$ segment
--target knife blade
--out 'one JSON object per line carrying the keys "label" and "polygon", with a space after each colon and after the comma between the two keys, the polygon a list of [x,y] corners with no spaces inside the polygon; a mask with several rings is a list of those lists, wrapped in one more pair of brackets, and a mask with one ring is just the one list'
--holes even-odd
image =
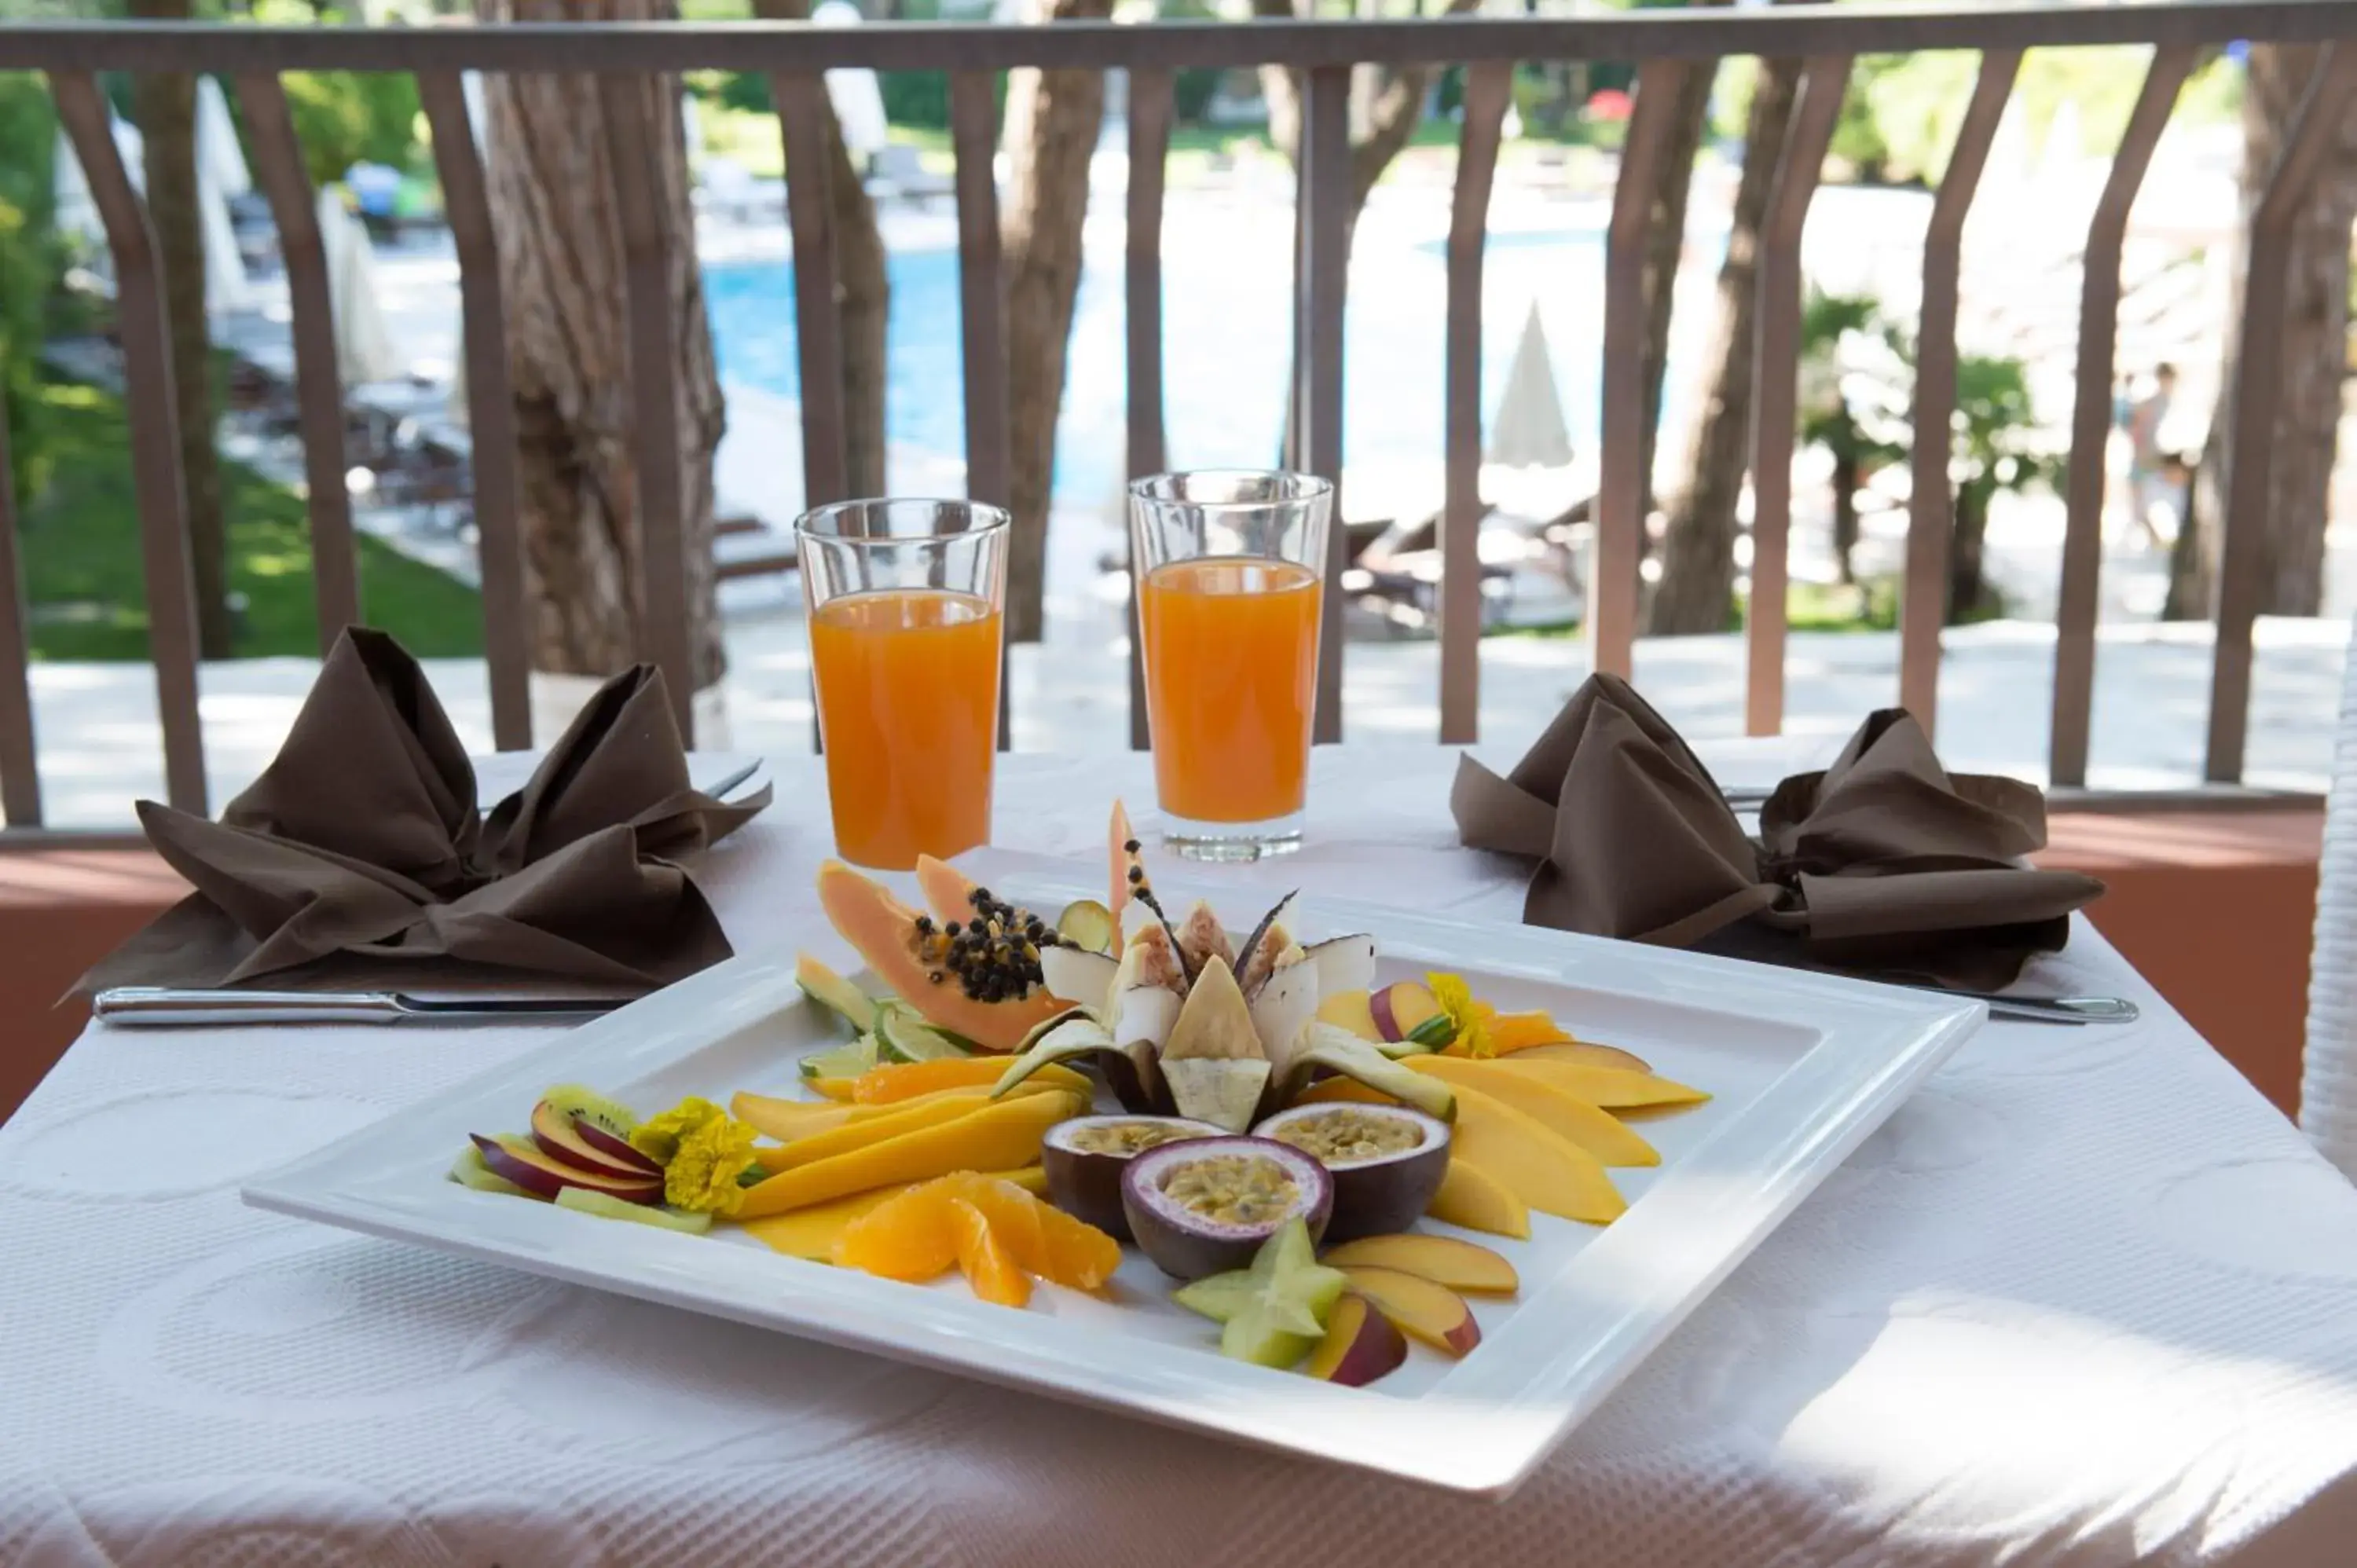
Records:
{"label": "knife blade", "polygon": [[399,992],[317,993],[121,986],[99,992],[92,1002],[93,1019],[112,1026],[233,1026],[289,1024],[340,1026],[433,1022],[557,1020],[597,1015],[626,1004],[629,997],[532,996],[436,997]]}

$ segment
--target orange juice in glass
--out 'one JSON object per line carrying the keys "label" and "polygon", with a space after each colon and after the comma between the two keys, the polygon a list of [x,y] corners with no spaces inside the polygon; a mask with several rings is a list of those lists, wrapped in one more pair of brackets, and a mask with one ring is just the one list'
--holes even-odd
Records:
{"label": "orange juice in glass", "polygon": [[1133,564],[1157,791],[1168,844],[1182,855],[1209,860],[1247,860],[1299,847],[1315,693],[1332,487],[1322,479],[1297,474],[1214,471],[1153,476],[1130,486]]}
{"label": "orange juice in glass", "polygon": [[909,869],[920,854],[947,858],[988,842],[999,709],[1007,515],[999,510],[958,500],[854,500],[813,510],[797,523],[800,565],[809,613],[813,670],[837,850],[846,860],[873,869]]}

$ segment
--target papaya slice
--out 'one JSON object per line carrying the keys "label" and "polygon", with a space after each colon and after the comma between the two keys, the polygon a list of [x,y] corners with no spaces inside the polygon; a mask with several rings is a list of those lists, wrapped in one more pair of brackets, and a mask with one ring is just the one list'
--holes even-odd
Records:
{"label": "papaya slice", "polygon": [[[947,915],[939,923],[902,904],[882,885],[839,862],[828,861],[821,866],[816,882],[821,905],[836,931],[857,951],[868,969],[931,1026],[992,1051],[1009,1052],[1038,1025],[1070,1006],[1051,995],[1039,978],[1034,959],[1018,992],[991,998],[985,986],[975,995],[943,957]],[[952,867],[938,862],[920,862],[920,878],[932,895],[954,891],[962,898],[978,891]]]}

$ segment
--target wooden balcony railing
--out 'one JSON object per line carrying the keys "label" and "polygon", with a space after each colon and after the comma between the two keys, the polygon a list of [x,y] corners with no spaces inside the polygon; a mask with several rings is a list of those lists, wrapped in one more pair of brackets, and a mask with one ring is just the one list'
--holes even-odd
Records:
{"label": "wooden balcony railing", "polygon": [[[1618,12],[1575,17],[1049,26],[553,25],[384,29],[173,25],[0,25],[0,69],[44,71],[100,210],[114,264],[167,792],[178,807],[207,809],[197,697],[197,634],[161,285],[146,215],[109,132],[98,71],[219,71],[234,81],[288,269],[322,644],[357,616],[358,597],[328,293],[308,186],[278,77],[288,70],[406,71],[417,76],[459,261],[493,730],[501,749],[531,745],[512,421],[495,242],[461,72],[587,72],[604,77],[616,205],[626,243],[631,398],[642,409],[672,406],[676,366],[665,280],[674,235],[659,220],[644,114],[622,84],[631,75],[718,68],[769,75],[789,173],[806,493],[814,503],[844,494],[844,423],[820,72],[838,67],[949,71],[961,275],[967,486],[973,497],[1004,503],[1008,477],[991,72],[1029,65],[1129,72],[1127,466],[1134,475],[1164,466],[1159,219],[1177,69],[1281,64],[1305,75],[1297,210],[1296,428],[1306,467],[1340,475],[1350,68],[1358,63],[1461,63],[1469,67],[1448,259],[1438,738],[1474,740],[1478,708],[1480,285],[1486,211],[1516,60],[1584,59],[1641,62],[1607,241],[1601,460],[1587,628],[1596,668],[1627,673],[1637,630],[1642,528],[1638,433],[1644,205],[1682,73],[1727,54],[1805,59],[1759,268],[1747,729],[1774,734],[1784,713],[1785,585],[1802,286],[1799,243],[1853,59],[1926,49],[1978,50],[1981,68],[1925,235],[1914,428],[1946,429],[1955,399],[1957,289],[1962,228],[2026,49],[2147,43],[2155,53],[2086,238],[2050,733],[2052,782],[2084,785],[2095,643],[2104,464],[2126,218],[2181,86],[2204,50],[2240,39],[2328,45],[2253,220],[2233,417],[2204,777],[2228,786],[2242,775],[2269,464],[2279,387],[2290,226],[2357,89],[2357,0],[2196,0],[2111,5],[1900,5]],[[1944,446],[1917,447],[1901,594],[1900,700],[1933,725],[1953,505]],[[673,422],[639,419],[647,647],[677,694],[692,688]],[[15,840],[41,821],[11,496],[0,484],[0,800]],[[1319,677],[1318,738],[1342,736],[1340,616],[1329,615]],[[1144,738],[1133,637],[1132,736]]]}

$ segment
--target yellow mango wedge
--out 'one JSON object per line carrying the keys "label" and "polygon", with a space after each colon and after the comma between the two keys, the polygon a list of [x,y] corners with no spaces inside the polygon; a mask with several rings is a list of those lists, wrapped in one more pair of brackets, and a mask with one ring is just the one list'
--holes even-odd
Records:
{"label": "yellow mango wedge", "polygon": [[[900,1101],[877,1108],[886,1113],[850,1119],[834,1127],[786,1141],[780,1152],[763,1162],[773,1174],[844,1155],[912,1132],[951,1122],[968,1114],[990,1100],[986,1088],[975,1087]],[[1072,1092],[1053,1083],[1026,1083],[1009,1091],[1009,1098],[1052,1091]]]}
{"label": "yellow mango wedge", "polygon": [[830,1130],[871,1112],[871,1108],[837,1103],[795,1101],[739,1091],[730,1098],[731,1116],[754,1127],[764,1135],[784,1144]]}
{"label": "yellow mango wedge", "polygon": [[1527,1051],[1495,1059],[1495,1066],[1507,1071],[1539,1077],[1577,1098],[1608,1110],[1681,1106],[1699,1103],[1711,1098],[1706,1092],[1652,1074],[1541,1058]]}
{"label": "yellow mango wedge", "polygon": [[808,1207],[885,1186],[915,1182],[958,1170],[1006,1170],[1037,1162],[1047,1128],[1084,1110],[1088,1102],[1080,1095],[1051,1088],[1037,1093],[1015,1095],[984,1104],[953,1120],[925,1126],[774,1174],[747,1191],[739,1219],[749,1220]]}
{"label": "yellow mango wedge", "polygon": [[1527,1239],[1530,1230],[1527,1206],[1496,1178],[1458,1156],[1453,1156],[1442,1183],[1426,1210],[1429,1218],[1469,1229],[1519,1239]]}
{"label": "yellow mango wedge", "polygon": [[[1597,1157],[1504,1101],[1473,1089],[1458,1089],[1451,1170],[1460,1162],[1475,1165],[1529,1208],[1572,1220],[1607,1224],[1628,1207]],[[1388,1102],[1389,1098],[1345,1078],[1322,1081],[1297,1098],[1295,1103],[1336,1101]]]}
{"label": "yellow mango wedge", "polygon": [[[831,1263],[836,1241],[845,1228],[875,1208],[921,1183],[908,1182],[854,1194],[828,1202],[751,1220],[743,1227],[745,1230],[782,1254]],[[1013,1183],[1036,1195],[1045,1196],[1046,1185],[1043,1169],[1036,1165],[986,1174]]]}
{"label": "yellow mango wedge", "polygon": [[1564,1090],[1544,1074],[1519,1072],[1503,1061],[1473,1059],[1428,1055],[1406,1058],[1405,1066],[1461,1090],[1471,1090],[1494,1096],[1522,1111],[1560,1136],[1592,1154],[1606,1166],[1640,1167],[1659,1165],[1660,1155],[1647,1141],[1606,1111]]}

